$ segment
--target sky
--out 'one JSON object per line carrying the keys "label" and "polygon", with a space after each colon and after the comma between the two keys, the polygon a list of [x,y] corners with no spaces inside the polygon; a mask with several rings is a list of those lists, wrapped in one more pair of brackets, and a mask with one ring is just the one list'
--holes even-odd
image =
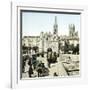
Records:
{"label": "sky", "polygon": [[49,32],[53,33],[53,26],[55,22],[55,16],[57,16],[58,31],[58,35],[68,35],[69,33],[69,24],[74,24],[75,26],[75,31],[78,31],[79,37],[80,35],[80,14],[62,14],[58,13],[60,14],[56,13],[47,13],[33,12],[23,12],[22,15],[22,36],[36,36],[40,35],[40,32]]}

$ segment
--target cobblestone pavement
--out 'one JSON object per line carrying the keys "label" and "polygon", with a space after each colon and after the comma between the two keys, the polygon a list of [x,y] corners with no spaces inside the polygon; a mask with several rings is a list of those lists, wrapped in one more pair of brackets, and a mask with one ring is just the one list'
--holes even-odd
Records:
{"label": "cobblestone pavement", "polygon": [[[59,76],[68,76],[68,75],[63,65],[62,61],[64,61],[66,57],[67,59],[68,56],[72,56],[71,57],[74,61],[78,61],[77,60],[79,61],[79,57],[78,55],[74,56],[76,55],[61,55],[61,56],[57,58],[57,62],[50,65],[49,72],[49,76],[54,76],[54,72],[55,73]],[[40,61],[41,61],[46,65],[44,66],[48,68],[46,57],[43,58],[41,57],[36,58]],[[22,76],[22,78],[29,78],[29,77],[28,73],[23,73]],[[28,64],[27,67],[25,68],[28,68]],[[36,74],[37,74],[37,73],[36,72]]]}

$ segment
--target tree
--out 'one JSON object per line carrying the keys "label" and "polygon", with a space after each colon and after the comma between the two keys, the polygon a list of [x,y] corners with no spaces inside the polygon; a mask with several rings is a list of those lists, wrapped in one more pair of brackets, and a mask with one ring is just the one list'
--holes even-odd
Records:
{"label": "tree", "polygon": [[79,54],[79,44],[77,44],[76,49],[76,53]]}
{"label": "tree", "polygon": [[65,40],[64,52],[65,54],[68,53],[69,49],[69,44],[70,46],[68,39],[66,42]]}
{"label": "tree", "polygon": [[36,53],[38,50],[38,46],[34,46],[33,49]]}
{"label": "tree", "polygon": [[73,51],[75,47],[74,48],[74,44],[71,44],[69,48],[72,52]]}

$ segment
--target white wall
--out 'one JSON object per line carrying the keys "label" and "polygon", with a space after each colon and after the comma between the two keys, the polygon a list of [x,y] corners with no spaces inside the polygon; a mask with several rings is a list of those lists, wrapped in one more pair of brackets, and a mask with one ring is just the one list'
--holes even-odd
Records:
{"label": "white wall", "polygon": [[[10,68],[11,70],[10,65],[10,40],[11,40],[10,35],[10,17],[11,19],[10,12],[10,0],[1,0],[0,3],[0,43],[1,41],[0,46],[0,90],[6,90],[10,89]],[[82,37],[87,37],[87,40],[85,41],[86,45],[85,44],[87,53],[88,56],[87,57],[88,57],[87,61],[88,59],[88,63],[90,63],[90,59],[89,61],[90,57],[89,59],[88,55],[89,57],[90,42],[89,38],[90,38],[89,32],[90,33],[89,27],[90,21],[90,2],[89,2],[90,0],[31,0],[34,1],[36,4],[37,2],[40,3],[38,2],[44,3],[44,2],[52,4],[53,3],[59,4],[70,5],[86,5],[88,8],[88,16],[87,14],[88,21],[85,22],[88,24],[88,29],[84,30],[86,31],[85,36]],[[48,89],[57,90],[55,89],[60,90],[81,90],[79,89],[84,90],[90,90],[89,85],[90,83],[90,78],[88,77],[89,83],[89,84],[85,85],[80,85],[74,86],[73,84],[70,86],[63,86],[53,87],[37,88],[38,89],[34,88],[30,90],[47,90],[45,89],[50,90]],[[88,68],[88,76],[89,76],[90,76],[90,69],[89,71],[90,66],[89,64]],[[25,1],[32,1],[30,0],[23,0]],[[21,1],[22,1],[22,0],[18,0]]]}

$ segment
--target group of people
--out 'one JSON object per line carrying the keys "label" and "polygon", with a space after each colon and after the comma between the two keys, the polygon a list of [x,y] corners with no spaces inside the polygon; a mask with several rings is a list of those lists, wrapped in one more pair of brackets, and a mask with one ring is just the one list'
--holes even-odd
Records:
{"label": "group of people", "polygon": [[50,69],[50,64],[52,63],[56,63],[57,61],[57,53],[55,52],[49,51],[48,50],[47,55],[48,66]]}
{"label": "group of people", "polygon": [[[48,76],[49,74],[49,69],[48,68],[50,68],[50,64],[53,63],[57,62],[57,56],[56,52],[48,51],[47,51],[46,55],[47,53],[46,57],[47,55],[46,60],[48,61],[46,61],[48,65],[47,66],[49,67],[46,67],[45,63],[43,63],[43,60],[42,58],[45,58],[43,57],[42,56],[41,54],[39,55],[38,54],[34,52],[35,53],[30,53],[26,55],[23,55],[22,62],[22,71],[23,73],[27,73],[29,76],[30,77],[37,77]],[[40,62],[37,58],[41,56],[41,59],[42,59]]]}
{"label": "group of people", "polygon": [[38,56],[35,54],[30,57],[30,55],[24,56],[23,57],[22,70],[23,73],[28,73],[29,77],[38,77],[36,76],[40,77],[48,75],[49,71],[48,68],[46,68],[43,62],[38,60],[37,59]]}

